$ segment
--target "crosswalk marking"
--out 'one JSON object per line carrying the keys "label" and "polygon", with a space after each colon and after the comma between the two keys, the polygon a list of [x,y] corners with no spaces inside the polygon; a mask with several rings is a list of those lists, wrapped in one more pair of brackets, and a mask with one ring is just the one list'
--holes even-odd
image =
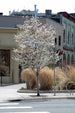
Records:
{"label": "crosswalk marking", "polygon": [[22,109],[26,108],[29,109],[33,107],[30,106],[14,106],[10,107],[0,107],[0,109]]}
{"label": "crosswalk marking", "polygon": [[[0,110],[6,110],[19,109],[31,109],[33,107],[29,106],[19,106],[18,107],[19,103],[5,103],[1,102],[0,105]],[[52,113],[50,112],[42,112],[44,111],[40,112],[36,111],[37,112],[8,112],[11,113]],[[5,113],[7,113],[6,111]]]}
{"label": "crosswalk marking", "polygon": [[18,103],[0,103],[0,109],[29,109],[33,107],[30,106],[16,106],[20,104]]}
{"label": "crosswalk marking", "polygon": [[7,105],[19,105],[19,103],[0,103],[0,106]]}
{"label": "crosswalk marking", "polygon": [[[49,112],[13,112],[14,113],[51,113]],[[9,112],[9,113],[13,113],[11,112]]]}

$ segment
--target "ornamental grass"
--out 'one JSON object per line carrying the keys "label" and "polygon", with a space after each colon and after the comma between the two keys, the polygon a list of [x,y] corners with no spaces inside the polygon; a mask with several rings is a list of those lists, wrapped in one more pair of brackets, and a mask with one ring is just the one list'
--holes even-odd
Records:
{"label": "ornamental grass", "polygon": [[62,69],[66,76],[69,80],[75,82],[75,67],[68,65],[66,67]]}
{"label": "ornamental grass", "polygon": [[75,83],[74,85],[75,81],[75,67],[68,65],[66,66],[61,69],[55,69],[56,82],[57,81],[60,83],[56,85],[56,90],[60,85],[62,89],[67,89],[65,88],[70,89],[74,89],[75,87]]}
{"label": "ornamental grass", "polygon": [[55,79],[56,83],[56,88],[57,90],[59,86],[60,87],[63,89],[65,87],[65,83],[69,80],[68,79],[62,69],[56,68],[55,71],[55,77],[56,81]]}
{"label": "ornamental grass", "polygon": [[34,72],[33,72],[31,68],[26,68],[28,69],[24,69],[21,73],[21,79],[25,81],[27,86],[27,89],[34,89],[36,86],[36,76]]}
{"label": "ornamental grass", "polygon": [[74,67],[70,65],[65,66],[67,67],[62,68],[63,71],[67,78],[67,80],[65,84],[65,87],[66,85],[68,89],[75,89],[75,67]]}
{"label": "ornamental grass", "polygon": [[[63,67],[62,69],[58,68],[55,69],[55,80],[56,86],[55,86],[57,90],[60,86],[61,89],[66,89],[66,85],[68,89],[75,89],[75,67],[69,66],[70,65]],[[41,90],[48,90],[53,89],[54,83],[54,70],[51,69],[47,67],[45,67],[39,71],[39,85]],[[36,88],[37,80],[36,79],[36,75],[32,69],[30,68],[26,68],[28,69],[24,69],[21,74],[21,79],[25,81],[27,86],[27,89],[32,89]]]}
{"label": "ornamental grass", "polygon": [[52,89],[53,85],[54,78],[53,77],[53,71],[47,67],[44,67],[44,68],[40,70],[39,75],[39,79],[40,89],[45,90],[47,90]]}

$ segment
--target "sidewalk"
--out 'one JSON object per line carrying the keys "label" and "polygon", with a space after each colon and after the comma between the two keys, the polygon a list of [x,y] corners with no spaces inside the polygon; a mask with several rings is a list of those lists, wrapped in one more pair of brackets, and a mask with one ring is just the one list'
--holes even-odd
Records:
{"label": "sidewalk", "polygon": [[0,101],[13,101],[17,100],[15,101],[22,100],[34,100],[38,99],[36,100],[45,99],[75,99],[75,94],[74,92],[72,96],[72,93],[70,96],[70,93],[56,93],[56,96],[54,96],[54,93],[51,93],[47,92],[49,93],[45,92],[47,93],[43,92],[41,93],[40,91],[40,96],[37,96],[37,92],[29,91],[25,93],[26,92],[22,93],[16,92],[22,87],[26,87],[26,84],[24,83],[21,84],[19,84],[7,86],[0,86]]}

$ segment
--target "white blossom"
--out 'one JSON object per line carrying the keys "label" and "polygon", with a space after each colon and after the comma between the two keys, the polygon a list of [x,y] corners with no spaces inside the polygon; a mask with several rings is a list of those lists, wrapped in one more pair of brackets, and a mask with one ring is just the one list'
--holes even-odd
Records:
{"label": "white blossom", "polygon": [[[18,47],[13,49],[13,50],[16,54],[15,53],[15,58],[18,58],[19,59],[19,63],[22,64],[23,68],[30,67],[34,68],[41,67],[41,68],[46,65],[48,65],[48,64],[53,62],[53,50],[55,47],[55,41],[56,33],[54,28],[52,27],[54,26],[50,26],[46,24],[44,25],[41,23],[40,22],[38,18],[37,23],[36,25],[35,23],[35,19],[34,17],[30,19],[27,19],[24,23],[24,25],[18,25],[19,31],[15,36],[14,40],[16,41],[17,46]],[[57,60],[57,57],[56,58]]]}

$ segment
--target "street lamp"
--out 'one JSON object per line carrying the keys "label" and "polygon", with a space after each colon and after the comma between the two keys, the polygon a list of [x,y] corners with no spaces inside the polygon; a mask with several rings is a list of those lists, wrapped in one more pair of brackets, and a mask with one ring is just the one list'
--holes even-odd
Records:
{"label": "street lamp", "polygon": [[39,91],[39,78],[38,80],[39,72],[39,68],[37,66],[37,96],[40,96]]}
{"label": "street lamp", "polygon": [[56,96],[55,87],[55,47],[54,49],[54,63],[53,61],[54,67],[53,65],[54,73],[54,96]]}
{"label": "street lamp", "polygon": [[[40,96],[39,91],[39,81],[38,77],[39,73],[39,69],[38,65],[40,64],[37,64],[37,96]],[[36,5],[34,5],[35,9],[35,27],[37,31],[37,12]],[[35,44],[36,48],[39,48],[36,46]]]}
{"label": "street lamp", "polygon": [[35,20],[37,23],[37,13],[36,4],[34,5],[35,11]]}
{"label": "street lamp", "polygon": [[0,70],[1,82],[1,87],[2,85],[2,72]]}

